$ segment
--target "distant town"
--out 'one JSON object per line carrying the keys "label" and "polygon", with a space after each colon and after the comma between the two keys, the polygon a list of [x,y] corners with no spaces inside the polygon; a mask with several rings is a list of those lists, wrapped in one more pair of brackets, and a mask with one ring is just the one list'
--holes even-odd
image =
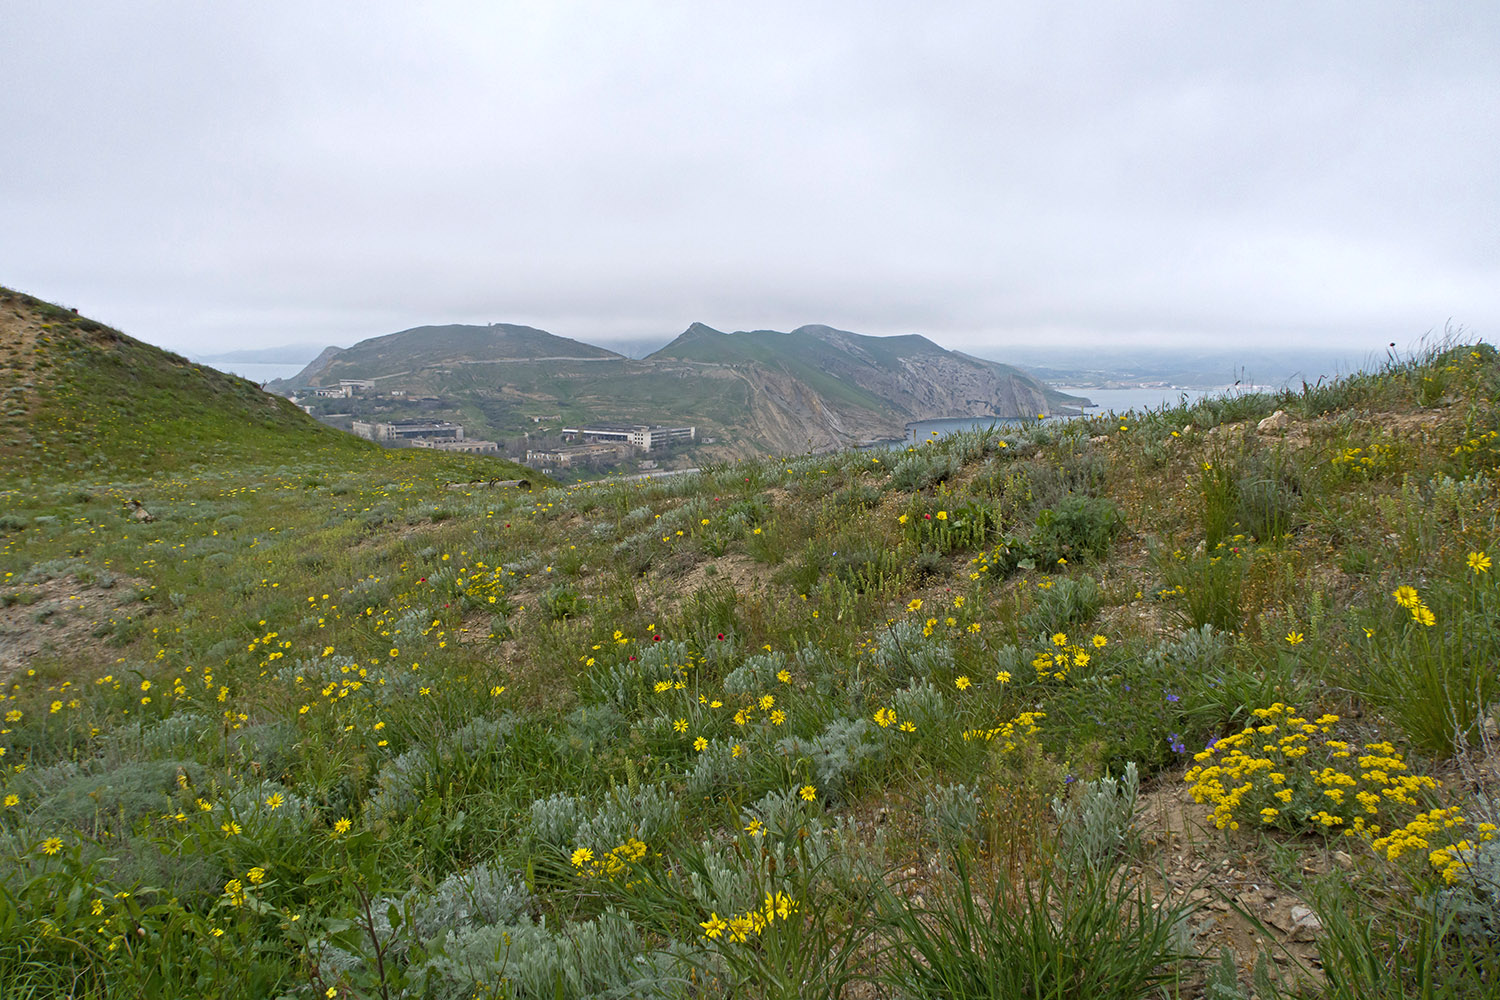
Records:
{"label": "distant town", "polygon": [[330,405],[329,401],[362,399],[415,408],[442,408],[445,402],[440,397],[410,395],[399,388],[379,393],[374,379],[342,379],[335,385],[306,388],[291,400],[324,423],[340,426],[358,436],[391,448],[414,448],[510,457],[544,474],[621,469],[656,471],[663,456],[698,442],[697,427],[600,423],[563,425],[561,413],[528,414],[525,419],[537,428],[516,440],[501,441],[469,437],[463,423],[441,418],[365,419]]}

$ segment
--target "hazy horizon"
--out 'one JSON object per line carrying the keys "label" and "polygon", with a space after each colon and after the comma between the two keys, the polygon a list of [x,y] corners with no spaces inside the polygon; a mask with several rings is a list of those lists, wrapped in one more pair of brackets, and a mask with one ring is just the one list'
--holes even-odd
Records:
{"label": "hazy horizon", "polygon": [[0,282],[70,306],[182,354],[300,343],[341,344],[432,322],[518,322],[597,344],[670,337],[696,319],[728,331],[818,322],[871,335],[920,333],[951,349],[1011,355],[1037,344],[1072,350],[1206,349],[1214,344],[1377,352],[1453,324],[1493,339],[1500,314],[1500,213],[1500,68],[1493,59],[1500,7],[1458,2],[1224,8],[1185,3],[891,5],[770,3],[746,9],[649,4],[364,4],[355,9],[273,2],[241,9],[169,1],[144,7],[72,7],[24,1],[7,6],[0,58],[0,123],[13,154],[0,169]]}

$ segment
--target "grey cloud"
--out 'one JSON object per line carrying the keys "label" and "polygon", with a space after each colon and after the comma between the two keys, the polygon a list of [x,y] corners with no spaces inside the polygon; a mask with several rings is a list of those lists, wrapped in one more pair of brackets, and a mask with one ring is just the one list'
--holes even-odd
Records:
{"label": "grey cloud", "polygon": [[1233,9],[1192,4],[700,5],[288,4],[77,8],[11,4],[0,37],[0,123],[11,151],[0,164],[0,281],[64,301],[177,350],[357,339],[424,322],[509,320],[585,338],[669,336],[696,319],[727,329],[823,322],[871,333],[923,332],[953,347],[1024,342],[1173,344],[1238,338],[1359,345],[1414,336],[1451,318],[1491,337],[1500,318],[1500,183],[1497,179],[1500,13],[1488,5],[1375,3]]}

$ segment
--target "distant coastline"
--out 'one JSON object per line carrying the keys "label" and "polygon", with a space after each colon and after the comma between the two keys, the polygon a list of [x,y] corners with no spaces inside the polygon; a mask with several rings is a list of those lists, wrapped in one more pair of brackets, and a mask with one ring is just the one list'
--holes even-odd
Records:
{"label": "distant coastline", "polygon": [[306,364],[199,360],[198,363],[226,373],[236,375],[258,384],[264,384],[273,380],[290,378],[303,370]]}

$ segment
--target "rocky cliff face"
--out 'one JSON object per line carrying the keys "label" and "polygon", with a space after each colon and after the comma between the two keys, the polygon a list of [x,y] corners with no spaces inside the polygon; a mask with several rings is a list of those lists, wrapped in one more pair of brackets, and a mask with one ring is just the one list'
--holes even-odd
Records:
{"label": "rocky cliff face", "polygon": [[967,417],[1009,418],[1055,412],[1056,405],[1043,388],[981,367],[939,360],[910,361],[884,379],[861,379],[862,387],[882,396],[891,406],[882,410],[850,404],[847,400],[828,398],[792,376],[765,367],[740,374],[751,387],[749,420],[742,430],[772,452],[818,451],[902,438],[908,422]]}

